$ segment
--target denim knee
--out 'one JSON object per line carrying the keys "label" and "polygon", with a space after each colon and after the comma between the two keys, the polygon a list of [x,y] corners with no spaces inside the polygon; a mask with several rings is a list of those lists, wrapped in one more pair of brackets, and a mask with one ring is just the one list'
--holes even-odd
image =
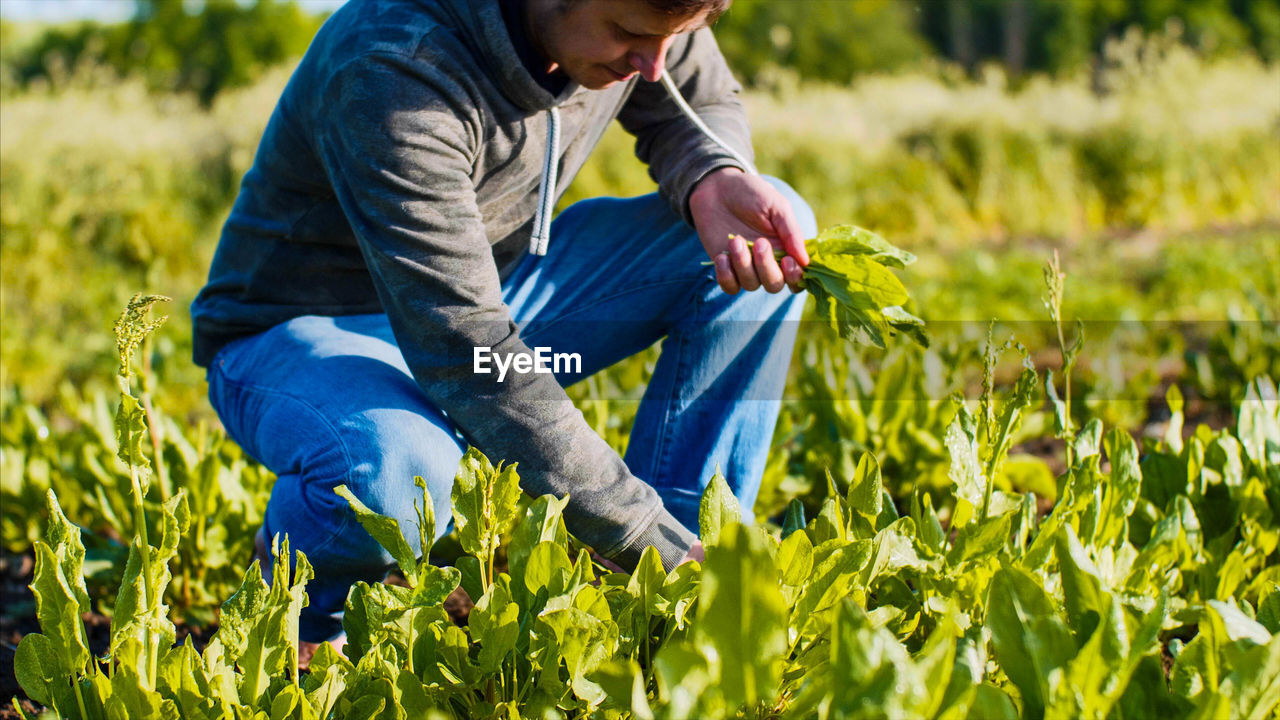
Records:
{"label": "denim knee", "polygon": [[[352,494],[373,511],[398,521],[402,532],[415,552],[421,552],[417,511],[424,499],[423,489],[416,486],[415,477],[420,476],[425,480],[436,522],[435,540],[445,534],[450,517],[450,493],[463,448],[450,428],[441,427],[431,420],[408,412],[383,409],[366,413],[361,420],[360,436],[345,438],[350,465],[346,483]],[[347,524],[355,529],[346,534],[342,541],[357,543],[386,560],[391,560],[355,522]]]}

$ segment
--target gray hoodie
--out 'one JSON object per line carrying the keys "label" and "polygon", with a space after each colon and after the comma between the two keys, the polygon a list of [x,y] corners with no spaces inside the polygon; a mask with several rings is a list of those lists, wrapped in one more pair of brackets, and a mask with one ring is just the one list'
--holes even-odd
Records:
{"label": "gray hoodie", "polygon": [[637,138],[636,149],[673,209],[688,220],[687,199],[694,185],[709,172],[750,158],[749,132],[735,83],[708,29],[676,38],[667,56],[670,76],[699,117],[740,156],[737,160],[685,117],[660,85],[636,80],[596,92],[571,83],[556,97],[541,87],[519,60],[495,0],[349,0],[319,31],[277,104],[223,231],[206,285],[192,305],[196,362],[206,367],[224,344],[299,316],[386,313],[410,370],[428,399],[448,415],[471,443],[494,459],[518,463],[524,491],[571,496],[565,517],[571,532],[606,556],[630,568],[646,546],[655,545],[668,569],[678,562],[696,538],[665,510],[656,491],[630,473],[620,457],[591,429],[550,374],[511,374],[500,384],[493,374],[473,374],[473,348],[484,345],[497,354],[528,352],[500,296],[500,281],[528,251],[538,212],[540,183],[559,177],[543,200],[547,207],[561,195],[615,117]]}

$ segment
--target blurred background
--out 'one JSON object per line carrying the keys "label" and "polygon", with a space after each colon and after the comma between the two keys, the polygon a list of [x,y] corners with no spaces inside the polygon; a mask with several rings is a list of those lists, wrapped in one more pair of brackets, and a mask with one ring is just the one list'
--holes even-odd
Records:
{"label": "blurred background", "polygon": [[[1190,418],[1226,423],[1249,378],[1268,372],[1280,378],[1280,272],[1280,3],[1272,0],[737,0],[714,28],[720,44],[743,83],[761,169],[789,181],[815,206],[821,226],[856,222],[921,256],[903,277],[936,338],[932,350],[833,348],[821,329],[806,330],[787,400],[842,408],[826,426],[812,424],[809,409],[783,417],[775,475],[797,481],[868,447],[902,457],[902,475],[943,465],[943,450],[903,423],[946,426],[952,392],[976,392],[979,350],[990,319],[998,319],[1043,367],[1061,362],[1044,301],[1043,265],[1056,249],[1067,277],[1062,322],[1086,321],[1088,342],[1077,371],[1075,410],[1142,433],[1168,419],[1162,398],[1172,383],[1184,388]],[[0,10],[0,302],[0,385],[9,437],[74,428],[113,385],[115,346],[109,327],[127,299],[139,289],[170,295],[169,319],[150,354],[160,404],[184,425],[212,420],[201,370],[191,363],[188,304],[202,284],[219,232],[270,112],[293,67],[337,0],[1,0]],[[653,353],[572,390],[602,434],[622,448],[635,403],[622,402],[642,387]],[[623,131],[613,130],[565,198],[645,192],[654,188]],[[868,406],[887,395],[933,403],[894,413]]]}

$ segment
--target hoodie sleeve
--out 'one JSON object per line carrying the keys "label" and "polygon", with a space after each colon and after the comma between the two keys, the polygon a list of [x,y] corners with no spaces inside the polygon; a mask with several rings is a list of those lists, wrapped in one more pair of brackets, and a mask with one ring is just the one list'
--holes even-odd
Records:
{"label": "hoodie sleeve", "polygon": [[[625,129],[636,137],[636,156],[649,166],[650,175],[659,185],[660,192],[676,213],[692,224],[687,201],[695,185],[707,174],[722,167],[743,167],[726,151],[700,131],[680,110],[661,83],[638,80],[635,89],[617,117]],[[741,88],[730,72],[710,29],[704,28],[677,39],[668,50],[667,69],[684,98],[709,128],[744,157],[755,162],[744,108],[738,97]]]}
{"label": "hoodie sleeve", "polygon": [[340,206],[350,223],[407,365],[429,400],[446,413],[472,444],[495,460],[518,462],[523,490],[535,496],[546,493],[571,496],[565,517],[573,534],[622,566],[633,567],[645,546],[656,546],[666,567],[677,564],[696,539],[667,512],[654,489],[631,474],[620,457],[588,425],[551,374],[511,373],[499,384],[495,374],[473,373],[474,347],[491,347],[494,353],[528,352],[501,298],[500,281],[477,204],[472,174],[473,158],[481,139],[478,113],[463,84],[406,56],[375,54],[354,59],[339,69],[328,83],[315,132],[320,158]]}

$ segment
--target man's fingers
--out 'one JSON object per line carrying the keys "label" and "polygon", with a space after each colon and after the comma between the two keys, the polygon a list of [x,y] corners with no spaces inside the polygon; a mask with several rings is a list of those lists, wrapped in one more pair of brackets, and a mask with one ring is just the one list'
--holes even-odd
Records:
{"label": "man's fingers", "polygon": [[754,291],[760,287],[760,282],[755,272],[752,254],[746,243],[745,239],[740,236],[735,236],[730,242],[727,252],[732,266],[733,271],[741,288],[748,291]]}
{"label": "man's fingers", "polygon": [[789,256],[784,256],[779,263],[787,284],[790,288],[792,292],[800,292],[803,270],[795,260]]}
{"label": "man's fingers", "polygon": [[727,254],[723,253],[717,255],[713,258],[713,262],[715,269],[717,282],[724,292],[731,294],[736,294],[741,289],[731,266],[731,263]]}
{"label": "man's fingers", "polygon": [[781,241],[783,250],[791,257],[795,258],[802,267],[810,262],[805,245],[805,238],[802,230],[789,204],[783,199],[782,208],[773,213],[773,223]]}
{"label": "man's fingers", "polygon": [[765,289],[770,293],[778,293],[785,285],[785,278],[773,254],[773,248],[769,241],[758,237],[752,248],[752,253],[756,275]]}

